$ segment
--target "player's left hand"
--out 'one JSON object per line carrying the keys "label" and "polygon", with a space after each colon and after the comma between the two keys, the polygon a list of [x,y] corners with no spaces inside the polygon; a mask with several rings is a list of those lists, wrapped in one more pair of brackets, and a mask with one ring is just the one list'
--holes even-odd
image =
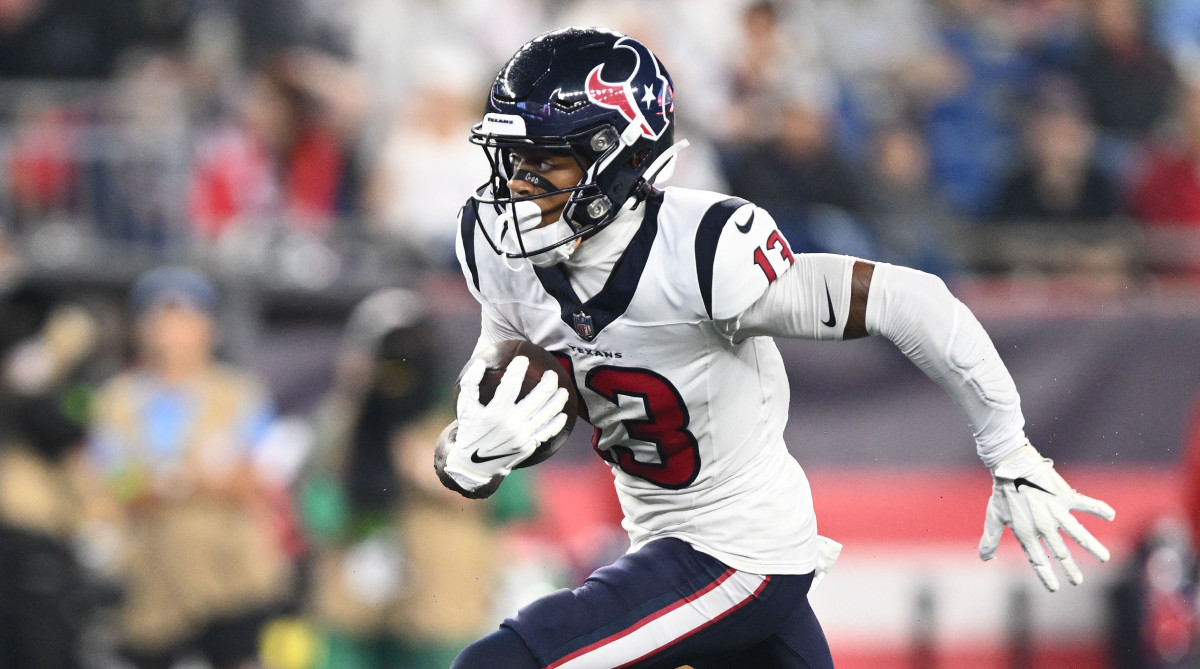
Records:
{"label": "player's left hand", "polygon": [[984,532],[979,547],[980,557],[985,561],[994,558],[1005,526],[1010,526],[1032,566],[1046,588],[1054,593],[1060,586],[1048,560],[1042,541],[1061,565],[1070,583],[1078,586],[1084,577],[1059,533],[1060,529],[1100,561],[1105,563],[1110,557],[1109,551],[1072,515],[1071,511],[1083,511],[1107,520],[1115,518],[1115,510],[1104,502],[1078,493],[1055,471],[1052,461],[1041,456],[1032,445],[1027,444],[1008,456],[993,468],[993,494],[988,504]]}

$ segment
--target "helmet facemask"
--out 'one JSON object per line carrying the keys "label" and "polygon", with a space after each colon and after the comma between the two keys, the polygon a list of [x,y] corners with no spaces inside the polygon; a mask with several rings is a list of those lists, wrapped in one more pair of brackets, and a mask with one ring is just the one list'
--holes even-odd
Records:
{"label": "helmet facemask", "polygon": [[[650,151],[623,145],[615,130],[608,125],[567,138],[527,138],[487,134],[484,130],[489,119],[473,128],[471,141],[483,149],[491,168],[491,175],[475,199],[479,204],[492,206],[499,216],[497,226],[491,235],[484,231],[495,251],[508,257],[535,257],[563,247],[574,248],[574,242],[599,230],[615,218],[622,207],[613,205],[614,198],[623,203],[633,197],[639,202],[645,195],[639,167]],[[571,185],[556,184],[536,173],[513,169],[512,151],[540,151],[570,156],[584,175],[579,182]],[[569,196],[558,220],[541,226],[541,209],[536,201],[565,194]],[[540,191],[531,195],[519,196],[510,191],[508,184],[513,178],[525,181]]]}

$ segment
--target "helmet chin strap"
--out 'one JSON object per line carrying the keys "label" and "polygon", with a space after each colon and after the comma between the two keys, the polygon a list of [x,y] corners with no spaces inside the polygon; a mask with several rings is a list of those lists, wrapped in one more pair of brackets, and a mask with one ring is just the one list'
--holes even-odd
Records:
{"label": "helmet chin strap", "polygon": [[[546,225],[541,225],[542,212],[536,202],[527,200],[513,203],[496,219],[498,238],[505,253],[501,255],[508,269],[518,272],[520,265],[510,265],[507,253],[523,253],[527,249],[534,249],[552,245],[559,240],[570,236],[574,232],[567,223],[560,218]],[[576,240],[528,257],[534,265],[545,267],[559,263],[571,256],[580,240]],[[515,228],[517,232],[511,233],[509,228]]]}
{"label": "helmet chin strap", "polygon": [[643,178],[646,183],[652,185],[666,181],[672,176],[676,162],[676,158],[679,152],[690,144],[688,140],[682,139],[661,153],[647,169]]}
{"label": "helmet chin strap", "polygon": [[[560,217],[549,224],[541,225],[541,208],[531,200],[513,203],[497,220],[502,241],[509,226],[519,229],[520,241],[510,252],[523,252],[527,248],[538,248],[550,245],[573,234],[574,230]],[[672,175],[678,153],[690,144],[685,138],[677,142],[658,156],[645,171],[644,183],[651,185],[667,181]],[[534,265],[544,267],[558,264],[568,259],[579,246],[581,239],[527,257]],[[536,173],[521,169],[513,172],[512,179],[523,181],[545,192],[560,190],[549,180]],[[622,205],[622,209],[629,209],[636,205],[636,201],[628,201]],[[508,264],[508,257],[504,255],[506,267],[516,272],[519,268]],[[515,240],[515,234],[509,240]]]}
{"label": "helmet chin strap", "polygon": [[[570,236],[574,232],[561,216],[552,223],[526,231],[522,231],[522,238],[527,246],[535,248],[551,245],[557,241]],[[580,239],[560,245],[544,252],[529,256],[529,260],[536,266],[545,267],[558,264],[569,258],[578,246]]]}

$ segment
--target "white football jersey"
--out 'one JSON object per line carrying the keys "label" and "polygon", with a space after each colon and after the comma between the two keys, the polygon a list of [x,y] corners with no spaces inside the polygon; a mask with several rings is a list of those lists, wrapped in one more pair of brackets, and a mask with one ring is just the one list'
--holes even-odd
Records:
{"label": "white football jersey", "polygon": [[483,306],[484,339],[526,338],[555,353],[572,374],[585,409],[580,415],[598,428],[594,443],[597,453],[611,464],[633,551],[655,538],[676,537],[740,570],[762,574],[806,573],[816,567],[816,526],[808,480],[782,441],[791,393],[782,362],[772,338],[760,336],[733,343],[716,322],[740,316],[796,259],[768,213],[739,199],[704,191],[668,187],[642,204],[644,218],[601,291],[589,299],[580,300],[561,265],[539,268],[528,261],[498,257],[480,232],[481,225],[494,237],[495,212],[487,206],[463,208],[457,251],[470,289]]}

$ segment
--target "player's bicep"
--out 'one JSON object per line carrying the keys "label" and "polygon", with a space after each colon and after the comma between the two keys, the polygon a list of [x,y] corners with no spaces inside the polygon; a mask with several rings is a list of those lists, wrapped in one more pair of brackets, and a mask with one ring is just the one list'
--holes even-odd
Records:
{"label": "player's bicep", "polygon": [[764,294],[735,319],[730,319],[728,328],[734,338],[739,340],[761,335],[821,340],[857,338],[865,335],[865,310],[871,264],[849,256],[826,254],[802,254],[797,256],[794,268],[767,288]]}

